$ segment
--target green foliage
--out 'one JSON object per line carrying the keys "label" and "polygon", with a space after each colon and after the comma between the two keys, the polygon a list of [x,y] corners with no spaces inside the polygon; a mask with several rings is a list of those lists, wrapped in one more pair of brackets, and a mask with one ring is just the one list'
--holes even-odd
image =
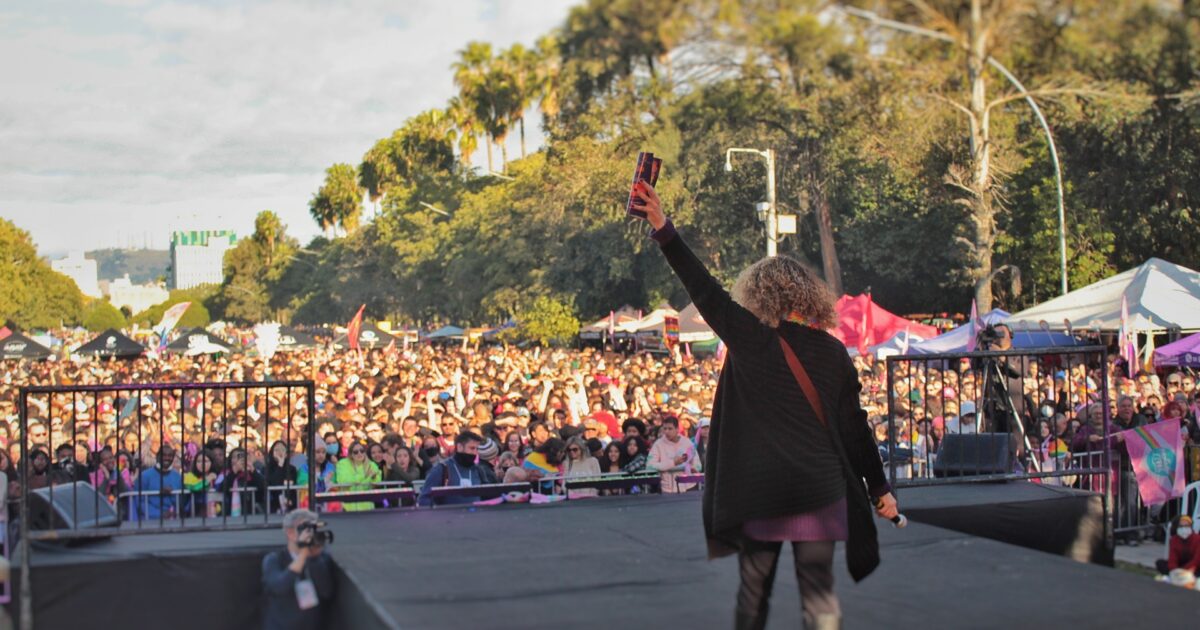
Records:
{"label": "green foliage", "polygon": [[314,195],[309,204],[310,213],[322,229],[331,231],[339,227],[347,233],[357,229],[361,219],[362,190],[359,186],[358,174],[355,168],[349,164],[340,163],[330,166],[326,171],[326,177],[322,186]]}
{"label": "green foliage", "polygon": [[578,334],[580,322],[575,315],[570,300],[544,296],[539,296],[530,300],[523,300],[518,310],[518,326],[501,334],[512,340],[533,342],[543,345],[565,342]]}
{"label": "green foliage", "polygon": [[84,297],[71,279],[52,270],[48,264],[37,256],[36,249],[27,232],[18,228],[8,220],[0,219],[0,322],[10,322],[21,328],[47,328],[78,324],[82,317]]}
{"label": "green foliage", "polygon": [[88,304],[83,313],[82,324],[89,332],[101,332],[110,328],[120,330],[128,324],[125,315],[105,299],[94,299]]}

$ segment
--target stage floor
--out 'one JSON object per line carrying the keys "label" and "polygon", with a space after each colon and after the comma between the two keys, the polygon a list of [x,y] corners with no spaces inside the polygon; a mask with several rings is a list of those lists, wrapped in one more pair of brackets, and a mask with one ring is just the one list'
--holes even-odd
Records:
{"label": "stage floor", "polygon": [[[379,627],[426,628],[475,627],[502,628],[730,628],[737,580],[735,559],[706,560],[698,494],[671,496],[614,497],[537,506],[521,505],[331,515],[328,520],[337,537],[330,553],[359,591],[355,600],[379,613]],[[1163,627],[1194,627],[1200,619],[1200,595],[1155,583],[1148,578],[919,523],[899,531],[881,522],[882,567],[862,584],[855,585],[847,575],[840,549],[836,565],[845,628],[1006,628],[1026,625],[1101,628],[1152,624]],[[156,559],[259,552],[283,539],[277,531],[123,537],[75,550],[35,552],[35,607],[68,601],[64,588],[99,587],[84,564],[127,556]],[[769,628],[800,627],[799,597],[788,553],[781,560]],[[42,571],[81,580],[76,586],[38,578]]]}

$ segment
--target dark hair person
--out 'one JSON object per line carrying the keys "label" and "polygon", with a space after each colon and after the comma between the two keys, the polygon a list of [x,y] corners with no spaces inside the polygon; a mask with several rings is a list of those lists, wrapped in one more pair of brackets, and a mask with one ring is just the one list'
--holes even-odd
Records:
{"label": "dark hair person", "polygon": [[[836,540],[846,540],[850,574],[858,581],[868,576],[879,563],[877,540],[864,480],[872,495],[880,499],[878,514],[891,519],[897,512],[866,417],[859,403],[859,376],[843,345],[824,330],[837,323],[832,293],[811,269],[789,257],[768,257],[746,268],[737,279],[731,298],[694,255],[664,214],[655,190],[643,181],[634,186],[653,237],[705,320],[729,348],[715,395],[705,467],[706,479],[702,513],[710,558],[738,552],[741,581],[737,597],[736,628],[764,628],[775,569],[783,542],[792,541],[806,627],[838,627],[841,609],[833,587],[832,564]],[[788,348],[810,376],[821,415],[807,398],[788,362]],[[778,444],[792,444],[799,448],[779,449]]]}

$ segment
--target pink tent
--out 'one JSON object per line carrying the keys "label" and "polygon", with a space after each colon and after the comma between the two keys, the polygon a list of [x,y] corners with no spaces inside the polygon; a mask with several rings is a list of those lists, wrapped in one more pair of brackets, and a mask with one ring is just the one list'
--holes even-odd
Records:
{"label": "pink tent", "polygon": [[910,334],[927,339],[937,336],[938,332],[936,328],[907,320],[884,309],[873,302],[869,294],[856,296],[843,295],[835,305],[839,316],[839,325],[837,329],[830,332],[848,348],[858,348],[862,353],[866,347],[887,341],[899,332],[907,330]]}

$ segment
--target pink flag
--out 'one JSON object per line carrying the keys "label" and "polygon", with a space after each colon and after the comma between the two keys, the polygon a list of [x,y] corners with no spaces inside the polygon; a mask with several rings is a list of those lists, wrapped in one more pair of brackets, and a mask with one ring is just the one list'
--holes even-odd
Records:
{"label": "pink flag", "polygon": [[1119,351],[1126,364],[1127,375],[1132,378],[1137,372],[1136,332],[1131,329],[1129,319],[1127,297],[1122,295],[1121,323],[1118,339]]}
{"label": "pink flag", "polygon": [[1184,459],[1181,454],[1181,422],[1177,419],[1152,424],[1122,432],[1132,463],[1143,502],[1147,505],[1158,505],[1183,495],[1185,484],[1185,472]]}
{"label": "pink flag", "polygon": [[967,351],[972,352],[976,350],[976,338],[982,326],[978,316],[976,300],[972,300],[969,323],[971,325]]}

